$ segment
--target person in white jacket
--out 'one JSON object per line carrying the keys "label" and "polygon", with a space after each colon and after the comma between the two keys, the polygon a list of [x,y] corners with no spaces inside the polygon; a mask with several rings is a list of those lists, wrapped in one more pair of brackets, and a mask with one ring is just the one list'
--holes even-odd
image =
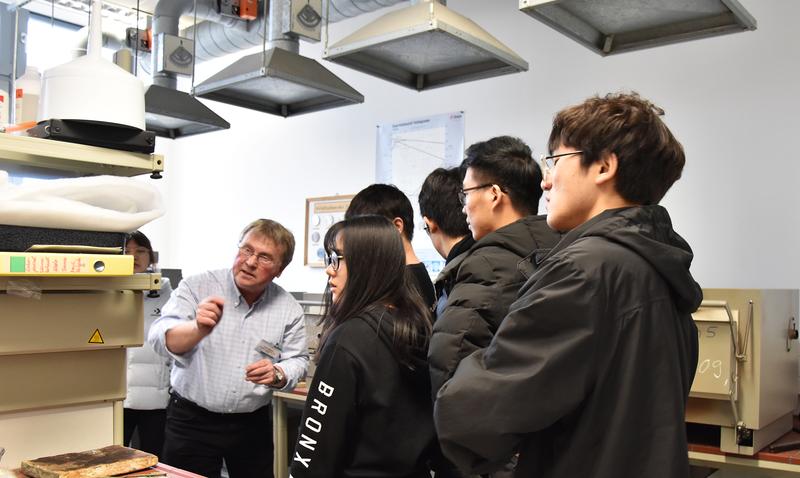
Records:
{"label": "person in white jacket", "polygon": [[[166,410],[169,399],[169,391],[171,359],[156,353],[152,347],[145,342],[142,347],[127,348],[127,396],[124,402],[124,444],[130,447],[134,432],[138,432],[139,441],[133,447],[160,456],[163,451]],[[151,272],[156,262],[150,240],[139,230],[127,235],[125,253],[134,256],[134,273]],[[144,293],[144,337],[147,337],[151,325],[160,315],[161,309],[170,297],[172,288],[168,278],[162,278],[161,289]]]}

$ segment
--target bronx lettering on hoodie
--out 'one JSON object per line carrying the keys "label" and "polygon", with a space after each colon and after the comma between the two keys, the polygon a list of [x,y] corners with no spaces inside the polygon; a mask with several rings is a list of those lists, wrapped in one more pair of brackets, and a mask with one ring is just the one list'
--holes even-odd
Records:
{"label": "bronx lettering on hoodie", "polygon": [[[301,446],[312,452],[316,449],[317,440],[305,433],[301,433],[298,442],[293,460],[301,463],[305,468],[309,468],[312,460],[312,456],[304,457],[300,454]],[[309,414],[304,423],[305,428],[317,435],[322,431],[323,426],[321,421]],[[321,418],[326,414],[328,407],[325,403],[314,397],[310,409],[315,412]],[[317,390],[321,395],[328,398],[332,398],[335,389],[320,379]]]}

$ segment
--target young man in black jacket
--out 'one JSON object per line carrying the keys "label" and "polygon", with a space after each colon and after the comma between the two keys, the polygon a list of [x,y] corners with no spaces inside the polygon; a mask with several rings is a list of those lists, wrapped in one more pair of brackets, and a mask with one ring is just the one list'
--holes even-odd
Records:
{"label": "young man in black jacket", "polygon": [[457,267],[449,267],[436,280],[451,284],[446,306],[435,322],[428,355],[431,370],[432,392],[434,396],[445,381],[451,377],[461,359],[478,349],[487,347],[526,278],[520,265],[531,267],[535,262],[522,260],[538,250],[548,250],[558,242],[560,236],[547,225],[545,215],[536,215],[542,191],[539,186],[542,176],[541,170],[532,157],[530,148],[519,138],[501,136],[471,145],[467,150],[461,168],[465,171],[460,196],[462,206],[475,243],[470,247]]}
{"label": "young man in black jacket", "polygon": [[428,175],[422,185],[418,197],[420,213],[425,224],[425,229],[435,249],[445,260],[445,266],[434,281],[436,296],[435,318],[443,313],[449,295],[454,285],[455,273],[470,249],[475,242],[468,228],[467,221],[458,197],[462,187],[462,176],[460,167],[449,168],[437,168]]}
{"label": "young man in black jacket", "polygon": [[680,175],[686,159],[682,147],[659,117],[664,112],[636,94],[619,94],[593,98],[556,114],[549,142],[551,155],[544,158],[545,175],[542,184],[548,206],[548,225],[566,233],[521,290],[490,345],[462,360],[452,379],[440,391],[435,407],[435,421],[444,452],[458,465],[477,471],[505,461],[518,451],[517,476],[618,478],[647,476],[687,477],[689,470],[683,414],[696,367],[698,348],[697,331],[691,316],[702,300],[702,291],[688,271],[693,255],[687,243],[673,230],[668,212],[657,204]]}
{"label": "young man in black jacket", "polygon": [[394,224],[400,235],[406,256],[407,269],[414,279],[412,283],[428,308],[432,310],[435,304],[435,294],[433,284],[425,266],[418,258],[413,248],[412,244],[414,229],[414,213],[412,205],[408,198],[400,189],[393,185],[376,183],[369,186],[358,192],[351,201],[345,214],[345,219],[363,215],[378,215],[386,217]]}

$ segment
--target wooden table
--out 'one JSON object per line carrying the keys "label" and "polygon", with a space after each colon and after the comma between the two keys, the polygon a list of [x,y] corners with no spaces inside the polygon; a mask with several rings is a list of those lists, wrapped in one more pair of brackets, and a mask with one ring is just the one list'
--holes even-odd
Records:
{"label": "wooden table", "polygon": [[[203,476],[167,465],[162,463],[159,463],[151,469],[155,471],[166,473],[165,478],[204,478]],[[19,470],[14,470],[18,478],[30,478],[24,474]]]}
{"label": "wooden table", "polygon": [[272,404],[273,414],[273,432],[274,454],[274,474],[275,478],[288,478],[289,474],[288,471],[289,465],[287,461],[288,447],[287,407],[297,408],[302,409],[305,405],[308,390],[305,388],[297,388],[290,392],[283,392],[279,391],[273,392]]}
{"label": "wooden table", "polygon": [[[689,444],[689,458],[692,465],[719,469],[713,478],[742,477],[800,477],[800,450],[793,450],[776,453],[769,452],[768,448],[753,456],[739,455],[722,452],[718,447],[707,445]],[[779,439],[775,443],[800,440],[800,433],[790,432]]]}

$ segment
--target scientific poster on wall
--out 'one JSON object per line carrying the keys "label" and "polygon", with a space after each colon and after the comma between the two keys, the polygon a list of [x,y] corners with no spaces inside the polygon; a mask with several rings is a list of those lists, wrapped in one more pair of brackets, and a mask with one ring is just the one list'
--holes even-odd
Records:
{"label": "scientific poster on wall", "polygon": [[429,173],[439,167],[449,168],[460,165],[463,159],[465,119],[464,112],[461,111],[389,123],[379,124],[377,128],[376,182],[393,184],[403,191],[410,199],[415,211],[413,247],[431,276],[435,277],[444,265],[444,261],[435,250],[423,229],[424,225],[419,211],[418,196],[422,183]]}
{"label": "scientific poster on wall", "polygon": [[324,267],[324,237],[328,230],[333,224],[342,220],[351,200],[354,195],[343,195],[339,196],[306,198],[305,245],[304,264],[313,267]]}

